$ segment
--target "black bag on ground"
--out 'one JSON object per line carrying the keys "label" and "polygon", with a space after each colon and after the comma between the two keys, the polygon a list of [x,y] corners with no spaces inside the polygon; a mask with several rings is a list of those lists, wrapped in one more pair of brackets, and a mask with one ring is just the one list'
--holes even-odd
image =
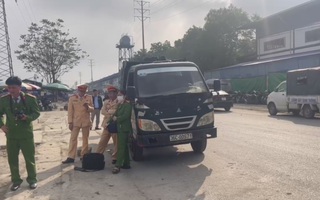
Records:
{"label": "black bag on ground", "polygon": [[103,170],[105,166],[104,155],[99,153],[88,153],[83,156],[82,165],[82,169],[86,170],[90,170],[94,171]]}
{"label": "black bag on ground", "polygon": [[116,121],[112,121],[112,122],[108,124],[107,129],[109,133],[113,133],[113,134],[118,132],[117,127],[117,122]]}

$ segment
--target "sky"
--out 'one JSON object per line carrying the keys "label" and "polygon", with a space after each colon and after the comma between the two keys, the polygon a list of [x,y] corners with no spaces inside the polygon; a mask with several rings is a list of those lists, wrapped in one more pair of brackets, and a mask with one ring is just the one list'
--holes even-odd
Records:
{"label": "sky", "polygon": [[[141,29],[141,22],[133,16],[140,14],[133,8],[139,8],[138,4],[131,0],[18,0],[17,3],[13,0],[5,0],[8,25],[14,72],[18,77],[33,79],[35,73],[26,72],[21,62],[16,57],[15,51],[21,43],[19,35],[26,34],[31,22],[37,23],[43,19],[47,19],[53,21],[60,19],[64,20],[65,30],[69,32],[72,37],[77,37],[82,49],[88,53],[89,57],[80,61],[79,65],[63,76],[60,80],[71,87],[76,84],[91,82],[91,72],[89,59],[93,59],[93,80],[97,80],[104,77],[112,74],[118,72],[118,49],[115,48],[123,34],[127,34],[132,38],[132,42],[135,46],[133,50],[137,51],[142,48]],[[257,14],[263,17],[273,14],[297,5],[307,2],[309,0],[151,0],[144,7],[150,11],[145,13],[148,18],[145,22],[145,42],[147,50],[151,43],[169,41],[173,43],[176,40],[182,38],[185,32],[194,25],[201,27],[204,25],[204,18],[210,9],[216,9],[229,6],[231,3],[249,13],[249,15]]]}

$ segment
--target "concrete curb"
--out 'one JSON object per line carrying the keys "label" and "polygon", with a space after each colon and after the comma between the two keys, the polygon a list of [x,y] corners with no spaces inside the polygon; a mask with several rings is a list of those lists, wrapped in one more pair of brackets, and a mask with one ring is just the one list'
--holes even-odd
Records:
{"label": "concrete curb", "polygon": [[267,106],[265,105],[261,105],[245,104],[234,104],[234,108],[238,109],[251,110],[264,112],[268,112]]}

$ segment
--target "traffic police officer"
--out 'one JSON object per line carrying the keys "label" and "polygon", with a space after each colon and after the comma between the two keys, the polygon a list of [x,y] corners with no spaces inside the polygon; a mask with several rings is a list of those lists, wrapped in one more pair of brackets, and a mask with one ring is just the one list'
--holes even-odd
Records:
{"label": "traffic police officer", "polygon": [[109,99],[105,100],[104,103],[101,113],[104,117],[102,124],[102,126],[104,129],[103,131],[98,145],[97,152],[103,154],[105,151],[111,136],[114,144],[114,151],[112,155],[112,163],[114,164],[116,163],[117,155],[117,135],[112,133],[112,134],[108,132],[107,126],[112,117],[115,113],[117,109],[119,103],[117,99],[117,96],[118,92],[117,88],[113,86],[109,86],[107,89]]}
{"label": "traffic police officer", "polygon": [[[32,120],[33,121],[39,117],[40,113],[36,98],[30,94],[22,93],[21,88],[22,82],[20,78],[14,76],[7,79],[6,82],[9,94],[0,98],[0,124],[1,130],[5,132],[7,140],[7,144],[8,162],[10,167],[12,184],[11,189],[12,191],[16,191],[20,186],[23,181],[20,177],[19,170],[19,151],[21,150],[25,160],[28,175],[27,179],[30,189],[35,189],[37,186],[35,158],[35,149]],[[2,115],[6,115],[6,123],[4,123]]]}
{"label": "traffic police officer", "polygon": [[76,156],[77,148],[78,134],[79,136],[80,129],[82,129],[82,142],[81,159],[84,154],[88,153],[88,141],[89,133],[92,123],[90,117],[90,113],[94,110],[93,105],[92,96],[86,94],[88,87],[87,85],[79,85],[78,88],[78,94],[73,95],[69,98],[68,107],[68,118],[69,128],[71,131],[69,146],[68,157],[65,161],[62,162],[63,164],[72,163],[74,162]]}

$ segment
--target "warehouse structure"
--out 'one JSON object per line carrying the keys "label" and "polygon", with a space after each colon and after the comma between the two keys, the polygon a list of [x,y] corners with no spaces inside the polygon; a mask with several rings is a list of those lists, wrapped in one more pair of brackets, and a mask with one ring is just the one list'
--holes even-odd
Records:
{"label": "warehouse structure", "polygon": [[272,91],[280,82],[286,79],[286,72],[290,70],[313,67],[320,66],[320,0],[313,0],[265,18],[259,21],[240,27],[243,29],[255,29],[257,41],[257,60],[253,62],[239,64],[204,73],[207,79],[215,78],[229,80],[233,91],[238,91],[249,92],[253,90],[265,91],[266,90]]}

